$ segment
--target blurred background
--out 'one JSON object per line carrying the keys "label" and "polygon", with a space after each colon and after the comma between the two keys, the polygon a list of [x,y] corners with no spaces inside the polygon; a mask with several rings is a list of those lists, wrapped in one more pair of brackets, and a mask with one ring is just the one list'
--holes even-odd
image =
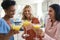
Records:
{"label": "blurred background", "polygon": [[[54,4],[54,3],[60,4],[59,1],[60,3],[60,0],[15,0],[17,4],[16,6],[16,10],[14,18],[15,21],[20,21],[22,17],[22,12],[25,5],[31,5],[32,9],[32,12],[33,16],[38,17],[38,18],[40,21],[44,21],[45,23],[45,18],[46,18],[48,13],[48,9],[49,5]],[[4,0],[0,0],[0,18],[4,16],[5,12],[4,14],[4,11],[1,6],[1,2]],[[17,18],[16,16],[17,14]]]}
{"label": "blurred background", "polygon": [[[16,21],[20,22],[22,17],[22,12],[25,5],[31,5],[32,9],[32,12],[33,16],[37,17],[40,21],[40,22],[44,24],[42,25],[44,28],[45,21],[48,15],[48,11],[49,5],[56,3],[56,4],[60,4],[60,0],[15,0],[17,4],[16,7],[15,15],[13,19],[14,19],[14,21],[18,22]],[[21,30],[20,34],[18,34],[14,35],[15,39],[16,40],[23,40],[25,39],[21,38],[21,36],[23,32]],[[4,0],[0,0],[0,18],[1,18],[5,15],[4,11],[1,6],[1,2]]]}

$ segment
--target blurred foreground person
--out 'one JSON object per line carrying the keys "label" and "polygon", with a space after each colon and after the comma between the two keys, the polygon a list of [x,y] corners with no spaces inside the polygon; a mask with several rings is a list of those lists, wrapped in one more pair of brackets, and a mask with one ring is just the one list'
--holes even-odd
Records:
{"label": "blurred foreground person", "polygon": [[49,16],[49,20],[48,18],[46,25],[44,26],[46,26],[45,31],[46,34],[44,40],[60,40],[60,5],[56,4],[53,4],[49,6],[49,14],[48,12]]}
{"label": "blurred foreground person", "polygon": [[5,16],[4,17],[0,19],[0,40],[14,40],[14,39],[13,35],[19,33],[18,31],[12,29],[11,26],[12,23],[10,19],[11,17],[12,19],[15,13],[15,6],[16,2],[14,1],[10,1],[6,0],[8,1],[3,1],[1,4],[2,7],[5,13]]}

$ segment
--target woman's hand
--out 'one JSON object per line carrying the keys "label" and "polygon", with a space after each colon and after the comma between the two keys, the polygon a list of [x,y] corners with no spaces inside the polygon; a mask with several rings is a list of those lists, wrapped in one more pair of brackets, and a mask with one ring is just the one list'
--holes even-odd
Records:
{"label": "woman's hand", "polygon": [[13,34],[18,34],[20,32],[12,29],[11,29],[9,33],[5,35],[1,34],[0,36],[0,40],[2,39],[3,40],[9,40],[11,36],[15,35]]}
{"label": "woman's hand", "polygon": [[27,34],[27,31],[31,29],[33,29],[33,25],[32,24],[28,24],[30,25],[24,26],[23,24],[24,32],[22,35],[22,36],[24,39],[30,36],[29,35],[28,33],[27,37],[25,34]]}
{"label": "woman's hand", "polygon": [[9,40],[11,36],[15,35],[13,34],[18,34],[20,32],[12,29],[11,29],[9,33],[4,37],[4,40]]}
{"label": "woman's hand", "polygon": [[9,33],[11,35],[18,34],[19,32],[19,31],[11,29]]}
{"label": "woman's hand", "polygon": [[44,37],[44,33],[42,29],[38,29],[36,31],[38,36],[41,35],[39,36]]}

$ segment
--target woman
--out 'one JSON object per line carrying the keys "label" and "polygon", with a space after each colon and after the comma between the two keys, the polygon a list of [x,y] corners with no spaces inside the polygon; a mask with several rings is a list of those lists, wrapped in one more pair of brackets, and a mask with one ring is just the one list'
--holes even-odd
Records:
{"label": "woman", "polygon": [[16,5],[15,1],[10,1],[6,0],[8,1],[3,1],[1,4],[1,5],[5,12],[5,16],[4,17],[0,19],[0,40],[14,40],[13,35],[19,33],[18,31],[11,29],[11,25],[12,23],[10,19],[11,17],[12,19],[15,13],[15,3]]}
{"label": "woman", "polygon": [[47,20],[45,32],[50,38],[46,37],[45,40],[54,40],[52,39],[56,40],[60,40],[60,5],[56,4],[53,4],[49,6],[49,14],[50,18]]}
{"label": "woman", "polygon": [[[23,12],[22,17],[23,15],[22,20],[27,20],[33,23],[39,24],[40,23],[38,19],[39,18],[37,18],[32,15],[31,6],[30,5],[26,5],[23,10]],[[36,22],[36,20],[37,20],[37,21]]]}
{"label": "woman", "polygon": [[[26,5],[23,10],[23,18],[21,19],[26,20],[27,20],[32,23],[35,24],[39,24],[39,20],[35,17],[32,16],[31,10],[31,6],[30,5]],[[31,23],[30,25],[29,25],[26,27],[24,27],[24,34],[23,35],[27,32],[28,35],[29,33],[29,36],[27,37],[25,36],[25,39],[28,40],[36,40],[34,39],[36,36],[36,34],[32,25]],[[39,38],[39,40],[42,40],[40,35],[38,36]],[[23,37],[23,38],[24,38],[24,37]]]}

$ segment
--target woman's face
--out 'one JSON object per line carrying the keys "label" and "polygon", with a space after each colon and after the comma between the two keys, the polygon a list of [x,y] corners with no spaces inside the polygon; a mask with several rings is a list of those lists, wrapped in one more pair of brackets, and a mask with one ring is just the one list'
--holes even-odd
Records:
{"label": "woman's face", "polygon": [[49,13],[48,13],[51,19],[51,20],[55,19],[55,13],[54,9],[50,7],[49,9]]}
{"label": "woman's face", "polygon": [[5,10],[6,14],[9,18],[12,18],[14,16],[15,12],[15,6],[10,6],[9,9],[7,9]]}
{"label": "woman's face", "polygon": [[31,8],[25,8],[24,11],[24,15],[28,18],[32,17],[31,16]]}

